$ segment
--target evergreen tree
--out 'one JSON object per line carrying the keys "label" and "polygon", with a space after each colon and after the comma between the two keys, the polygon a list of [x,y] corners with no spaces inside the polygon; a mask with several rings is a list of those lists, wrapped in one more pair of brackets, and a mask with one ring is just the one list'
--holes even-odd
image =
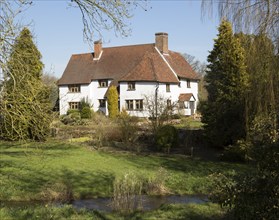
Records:
{"label": "evergreen tree", "polygon": [[213,144],[220,147],[235,143],[239,139],[245,137],[245,91],[247,87],[247,79],[244,60],[244,51],[240,44],[239,40],[234,36],[231,25],[228,21],[223,20],[219,28],[218,38],[215,41],[213,50],[210,53],[208,57],[208,69],[205,79],[207,83],[206,87],[208,92],[208,101],[202,103],[201,111],[203,116],[203,123],[205,123],[205,130],[210,141]]}
{"label": "evergreen tree", "polygon": [[13,49],[7,64],[7,70],[5,73],[5,78],[3,95],[3,99],[0,105],[0,107],[2,118],[0,126],[1,132],[1,138],[9,140],[24,140],[28,139],[39,140],[43,140],[48,133],[49,125],[51,120],[50,113],[49,93],[41,80],[43,67],[43,63],[41,61],[41,55],[33,41],[32,35],[28,29],[24,28],[16,40],[13,46]]}
{"label": "evergreen tree", "polygon": [[110,86],[108,90],[108,97],[107,95],[108,103],[108,107],[109,117],[112,118],[116,118],[118,114],[118,95],[117,88],[114,86]]}

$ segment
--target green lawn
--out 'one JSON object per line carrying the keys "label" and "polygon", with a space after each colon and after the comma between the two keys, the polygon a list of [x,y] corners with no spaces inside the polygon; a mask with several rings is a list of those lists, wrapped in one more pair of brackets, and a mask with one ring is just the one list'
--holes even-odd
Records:
{"label": "green lawn", "polygon": [[[166,186],[172,194],[208,194],[211,183],[209,176],[215,172],[230,173],[247,171],[246,166],[242,164],[205,161],[180,155],[146,154],[145,155],[126,152],[105,152],[93,150],[78,142],[62,142],[51,140],[45,143],[16,143],[0,142],[0,199],[5,205],[5,201],[20,201],[43,200],[42,193],[48,187],[62,182],[70,186],[75,199],[82,198],[107,197],[112,195],[112,188],[114,179],[120,177],[129,172],[133,172],[147,179],[155,176],[161,166],[164,168],[167,174]],[[152,215],[159,216],[167,213],[171,216],[174,208],[176,213],[184,213],[182,206],[174,206],[167,211],[163,209],[157,213],[153,212],[148,212],[140,215],[150,219]],[[4,216],[9,216],[9,209],[4,207],[0,213]],[[199,207],[208,210],[208,206],[204,205]],[[214,206],[214,210],[219,213],[221,211]],[[42,206],[38,210],[43,212]]]}

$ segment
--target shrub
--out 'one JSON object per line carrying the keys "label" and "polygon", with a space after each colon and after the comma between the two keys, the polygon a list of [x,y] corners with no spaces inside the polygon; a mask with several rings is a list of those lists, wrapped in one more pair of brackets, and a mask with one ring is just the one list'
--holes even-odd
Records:
{"label": "shrub", "polygon": [[108,106],[109,117],[114,119],[115,118],[117,117],[118,113],[118,95],[117,88],[115,86],[111,86],[110,88],[109,86],[107,98]]}
{"label": "shrub", "polygon": [[147,181],[147,183],[145,187],[144,187],[147,194],[152,195],[161,195],[168,194],[169,192],[169,191],[165,185],[165,183],[167,179],[169,174],[168,174],[167,170],[162,167],[159,167],[158,171],[156,172],[154,176],[150,177]]}
{"label": "shrub", "polygon": [[124,176],[115,180],[113,186],[113,192],[112,205],[114,210],[127,214],[141,208],[141,196],[142,192],[143,180],[133,173],[126,173]]}
{"label": "shrub", "polygon": [[77,109],[70,109],[67,111],[67,115],[76,114],[80,114],[80,111]]}
{"label": "shrub", "polygon": [[47,201],[64,202],[69,202],[73,200],[73,193],[71,185],[70,186],[69,182],[62,181],[51,184],[47,184],[41,193],[42,198]]}
{"label": "shrub", "polygon": [[125,110],[122,110],[118,117],[117,123],[119,127],[119,129],[121,133],[121,140],[126,143],[134,143],[137,137],[137,120],[135,117],[131,117]]}
{"label": "shrub", "polygon": [[160,151],[161,150],[162,150],[168,153],[170,152],[170,148],[173,147],[178,144],[178,133],[177,129],[173,126],[169,125],[165,125],[158,129],[155,136],[156,144]]}
{"label": "shrub", "polygon": [[92,113],[93,113],[90,107],[86,106],[84,107],[83,107],[80,113],[81,118],[83,119],[87,119],[92,118]]}

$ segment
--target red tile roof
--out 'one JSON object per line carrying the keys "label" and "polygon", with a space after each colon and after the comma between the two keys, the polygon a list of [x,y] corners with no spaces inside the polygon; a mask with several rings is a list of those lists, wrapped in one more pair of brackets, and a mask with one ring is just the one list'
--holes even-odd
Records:
{"label": "red tile roof", "polygon": [[178,80],[175,74],[182,78],[198,79],[197,75],[191,68],[185,59],[178,53],[169,51],[169,55],[163,55],[175,73],[172,71],[156,49],[155,48],[155,44],[145,44],[143,45],[137,45],[116,47],[104,48],[100,60],[94,60],[94,53],[91,53],[72,55],[68,64],[61,78],[58,83],[58,85],[78,84],[89,84],[92,80],[105,79],[113,79],[115,85],[119,81],[155,81],[173,83],[178,83]]}
{"label": "red tile roof", "polygon": [[195,99],[195,98],[192,93],[183,93],[185,94],[180,94],[179,97],[179,101],[184,101],[182,102],[186,101],[190,101],[190,100],[193,95],[194,99]]}

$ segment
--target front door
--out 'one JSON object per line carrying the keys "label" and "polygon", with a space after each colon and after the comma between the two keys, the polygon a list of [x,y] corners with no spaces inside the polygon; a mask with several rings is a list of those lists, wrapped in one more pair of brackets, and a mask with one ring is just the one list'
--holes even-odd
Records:
{"label": "front door", "polygon": [[195,101],[190,101],[190,104],[191,114],[192,116],[195,112]]}

